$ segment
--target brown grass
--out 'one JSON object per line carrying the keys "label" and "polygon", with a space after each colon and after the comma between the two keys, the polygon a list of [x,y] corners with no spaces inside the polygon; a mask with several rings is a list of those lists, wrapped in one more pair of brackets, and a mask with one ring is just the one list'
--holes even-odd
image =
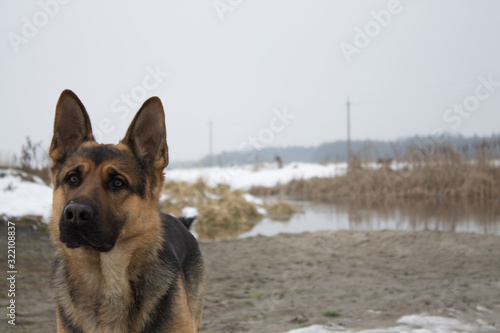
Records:
{"label": "brown grass", "polygon": [[263,216],[257,212],[257,207],[253,204],[248,202],[239,194],[232,192],[228,192],[223,195],[216,202],[203,204],[198,208],[199,212],[199,218],[196,229],[201,239],[209,239],[211,240],[223,238],[233,238],[244,232],[249,231]]}
{"label": "brown grass", "polygon": [[200,240],[210,240],[235,237],[242,233],[250,230],[263,216],[258,212],[258,207],[253,203],[248,202],[244,199],[242,191],[232,191],[227,185],[220,185],[214,188],[208,187],[204,181],[198,180],[195,184],[191,184],[184,182],[167,182],[164,188],[164,192],[169,198],[160,203],[160,210],[176,216],[182,215],[182,209],[189,206],[197,208],[199,213],[196,231],[198,233]]}
{"label": "brown grass", "polygon": [[400,167],[392,169],[386,162],[378,169],[364,167],[362,163],[352,164],[345,175],[332,178],[315,178],[308,180],[294,180],[287,184],[276,186],[272,188],[254,187],[249,191],[254,195],[282,195],[316,201],[334,201],[339,199],[386,200],[404,198],[431,198],[464,199],[476,202],[483,202],[491,200],[500,200],[500,166],[495,166],[494,161],[497,157],[495,153],[500,144],[495,143],[490,145],[484,144],[483,148],[479,147],[476,160],[469,160],[450,146],[432,147],[411,147],[407,156],[398,155],[397,162]]}
{"label": "brown grass", "polygon": [[288,202],[284,201],[272,203],[264,206],[271,220],[286,222],[290,220],[295,213],[297,213],[297,209],[292,205]]}

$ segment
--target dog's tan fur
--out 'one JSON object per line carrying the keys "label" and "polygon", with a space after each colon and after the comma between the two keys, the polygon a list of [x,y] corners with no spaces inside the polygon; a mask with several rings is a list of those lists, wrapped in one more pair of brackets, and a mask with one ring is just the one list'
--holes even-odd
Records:
{"label": "dog's tan fur", "polygon": [[[200,324],[205,292],[205,276],[203,267],[194,268],[201,273],[193,279],[197,282],[186,286],[184,272],[165,270],[157,273],[153,271],[159,267],[159,254],[165,245],[162,222],[157,206],[163,185],[163,169],[168,163],[166,141],[160,143],[158,148],[151,148],[150,138],[144,132],[148,126],[159,126],[149,119],[143,120],[136,115],[123,141],[111,148],[127,157],[136,156],[140,159],[149,154],[151,169],[146,180],[144,198],[132,192],[110,193],[103,184],[111,171],[118,173],[130,182],[130,188],[135,187],[136,173],[125,160],[110,158],[99,163],[81,152],[99,148],[100,144],[93,140],[89,119],[85,119],[86,112],[74,93],[66,91],[61,95],[56,111],[54,137],[50,152],[53,161],[52,176],[54,189],[53,200],[53,217],[50,227],[51,238],[56,246],[56,266],[54,274],[55,291],[59,310],[64,309],[65,321],[70,321],[83,332],[142,332],[151,320],[152,312],[158,304],[160,294],[156,298],[154,291],[164,284],[170,284],[175,292],[172,301],[173,306],[168,306],[169,325],[161,332],[197,332]],[[67,248],[60,240],[60,219],[68,202],[73,200],[97,202],[119,220],[124,222],[112,250],[108,252],[100,252],[89,246]],[[149,297],[141,300],[140,307],[134,318],[130,318],[131,309],[135,306],[133,283],[144,283],[144,273],[148,273],[146,281],[152,285],[145,293]],[[61,184],[62,176],[76,169],[82,180],[76,189]],[[159,98],[142,107],[163,112]],[[58,311],[57,325],[58,331],[70,333],[65,327],[60,311]],[[76,135],[63,127],[77,123]],[[166,136],[164,121],[161,115],[160,135]],[[83,112],[85,116],[81,120],[78,112]],[[201,258],[195,265],[201,265]],[[64,142],[65,138],[71,142]]]}

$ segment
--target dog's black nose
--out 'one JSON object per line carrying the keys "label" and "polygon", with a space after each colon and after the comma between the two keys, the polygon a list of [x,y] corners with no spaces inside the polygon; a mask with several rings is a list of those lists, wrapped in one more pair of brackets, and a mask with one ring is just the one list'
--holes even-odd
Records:
{"label": "dog's black nose", "polygon": [[90,205],[82,203],[70,203],[65,206],[63,214],[65,221],[70,223],[74,223],[78,225],[85,224],[91,220],[94,214],[94,210]]}

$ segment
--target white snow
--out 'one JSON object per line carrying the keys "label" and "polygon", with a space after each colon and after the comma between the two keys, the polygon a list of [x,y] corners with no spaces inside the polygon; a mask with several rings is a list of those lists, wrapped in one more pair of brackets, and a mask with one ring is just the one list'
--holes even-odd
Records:
{"label": "white snow", "polygon": [[21,176],[26,177],[25,173],[16,170],[8,169],[2,169],[0,172],[0,183],[0,213],[10,217],[15,217],[27,215],[37,215],[43,217],[44,222],[48,222],[50,218],[52,201],[52,188],[44,184],[40,178],[34,176],[34,182],[23,180]]}
{"label": "white snow", "polygon": [[279,183],[283,184],[295,179],[309,179],[315,177],[332,177],[344,174],[347,168],[346,163],[328,164],[324,165],[311,163],[293,163],[285,165],[282,170],[271,164],[266,164],[256,171],[255,166],[251,165],[228,167],[185,168],[166,169],[166,179],[174,181],[183,181],[193,183],[201,178],[210,186],[215,186],[219,184],[227,184],[233,189],[248,189],[254,186],[264,186],[271,187]]}
{"label": "white snow", "polygon": [[398,324],[406,326],[413,331],[413,329],[423,329],[418,331],[420,332],[439,333],[454,332],[458,330],[460,332],[477,332],[479,328],[477,325],[468,324],[461,321],[457,319],[434,316],[422,315],[409,315],[401,318],[397,321]]}
{"label": "white snow", "polygon": [[[313,325],[313,326],[297,329],[287,332],[289,333],[327,333],[336,332],[327,327],[319,325]],[[341,331],[336,331],[339,332]]]}
{"label": "white snow", "polygon": [[397,321],[397,326],[386,328],[376,328],[364,330],[345,330],[336,325],[330,327],[318,325],[288,331],[287,333],[462,333],[485,332],[495,332],[497,328],[491,326],[479,320],[473,324],[464,322],[458,319],[435,316],[430,316],[426,314],[404,316]]}
{"label": "white snow", "polygon": [[244,199],[248,202],[253,203],[257,205],[264,205],[264,200],[263,200],[252,195],[248,193],[244,193],[243,196]]}
{"label": "white snow", "polygon": [[479,305],[477,305],[476,308],[477,311],[481,312],[492,313],[493,311],[483,306]]}
{"label": "white snow", "polygon": [[182,216],[189,218],[193,217],[197,217],[199,214],[198,209],[195,207],[191,207],[187,206],[182,209]]}
{"label": "white snow", "polygon": [[248,193],[244,193],[243,196],[243,197],[247,202],[255,204],[257,207],[257,212],[262,215],[264,216],[268,214],[267,210],[261,206],[265,205],[264,200],[263,200],[252,195]]}

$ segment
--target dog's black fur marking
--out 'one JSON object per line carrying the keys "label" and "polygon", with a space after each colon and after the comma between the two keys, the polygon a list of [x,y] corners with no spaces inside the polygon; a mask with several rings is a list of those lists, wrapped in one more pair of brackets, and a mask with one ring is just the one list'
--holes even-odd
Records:
{"label": "dog's black fur marking", "polygon": [[189,230],[193,224],[197,219],[197,216],[191,217],[186,217],[180,216],[182,217],[178,217],[178,220]]}

